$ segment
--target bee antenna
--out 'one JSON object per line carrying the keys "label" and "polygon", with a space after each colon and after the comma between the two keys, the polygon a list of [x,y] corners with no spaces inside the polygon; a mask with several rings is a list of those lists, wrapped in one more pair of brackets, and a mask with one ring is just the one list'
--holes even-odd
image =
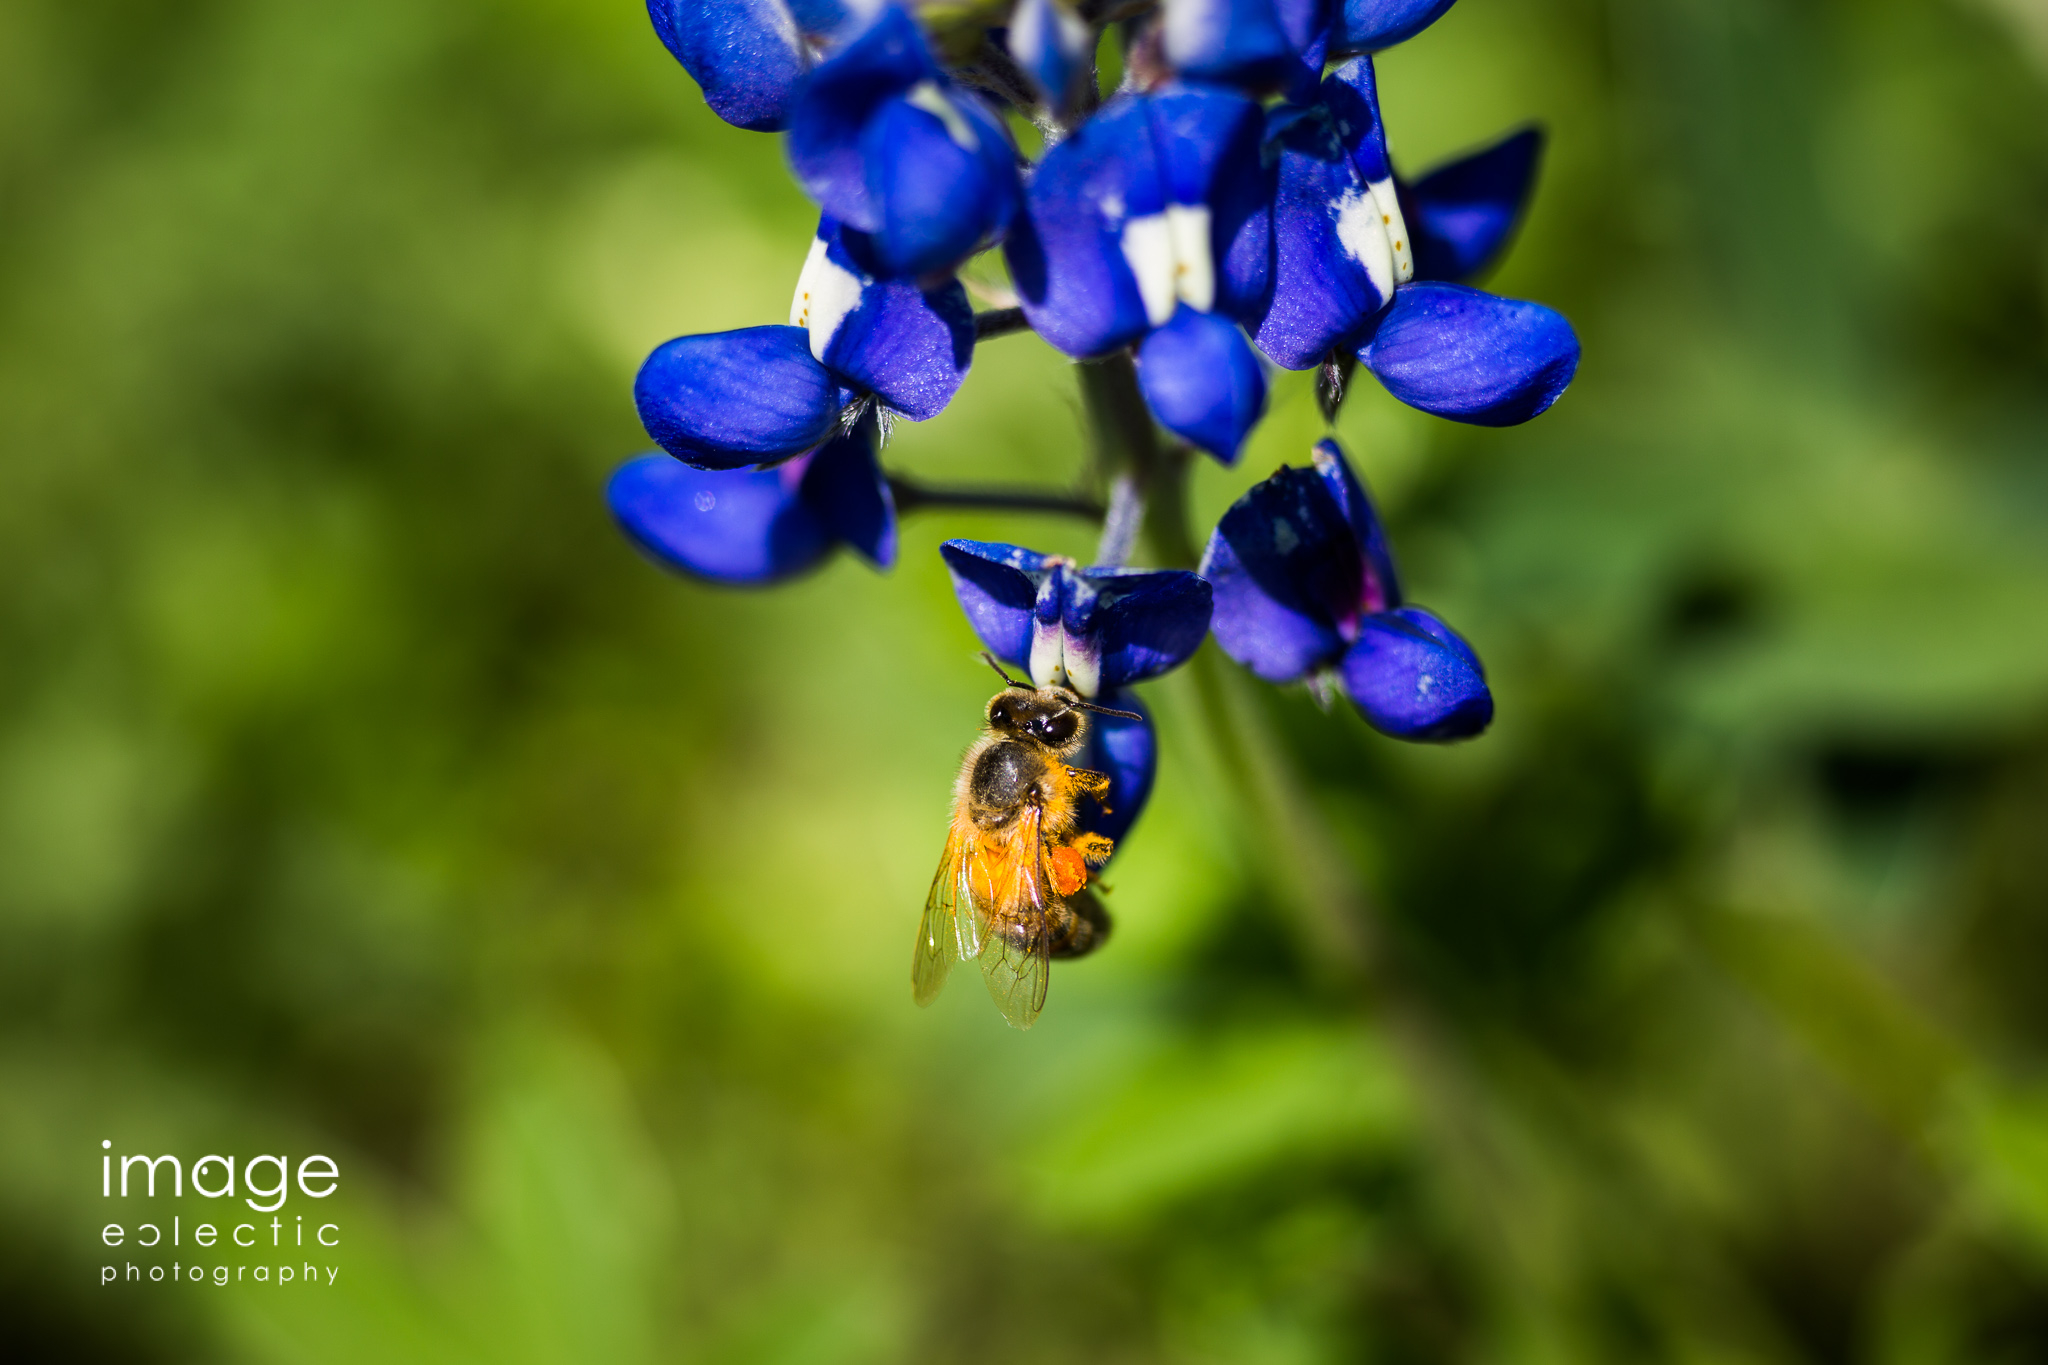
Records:
{"label": "bee antenna", "polygon": [[1010,676],[996,659],[985,649],[980,656],[1005,682],[1009,687],[1027,690],[1036,690],[1030,683],[1018,681]]}
{"label": "bee antenna", "polygon": [[1132,720],[1141,721],[1145,718],[1139,713],[1100,706],[1093,703],[1077,699],[1071,704],[1077,708],[1099,714]]}

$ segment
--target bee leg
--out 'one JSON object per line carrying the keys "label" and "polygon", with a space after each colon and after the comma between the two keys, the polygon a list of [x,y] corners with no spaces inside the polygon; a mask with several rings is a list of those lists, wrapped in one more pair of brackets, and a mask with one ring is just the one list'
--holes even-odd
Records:
{"label": "bee leg", "polygon": [[1069,768],[1067,772],[1070,779],[1079,790],[1103,805],[1104,811],[1108,809],[1105,803],[1111,780],[1107,775],[1083,769]]}
{"label": "bee leg", "polygon": [[1105,836],[1093,833],[1077,835],[1072,842],[1072,846],[1080,855],[1090,870],[1098,869],[1107,861],[1114,849],[1114,842]]}
{"label": "bee leg", "polygon": [[1051,926],[1050,956],[1060,959],[1071,959],[1085,956],[1101,946],[1109,937],[1112,925],[1107,911],[1092,891],[1084,888],[1070,897],[1062,907],[1056,923]]}

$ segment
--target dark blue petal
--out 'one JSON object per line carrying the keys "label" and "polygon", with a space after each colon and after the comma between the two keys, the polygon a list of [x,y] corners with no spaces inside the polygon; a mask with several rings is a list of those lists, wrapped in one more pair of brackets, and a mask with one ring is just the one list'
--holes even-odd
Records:
{"label": "dark blue petal", "polygon": [[1404,41],[1425,29],[1449,9],[1454,0],[1341,0],[1331,41],[1331,56],[1378,51]]}
{"label": "dark blue petal", "polygon": [[834,432],[844,393],[829,372],[811,356],[805,331],[789,326],[763,326],[728,332],[687,336],[668,341],[651,353],[635,380],[635,401],[648,434],[673,456],[707,468],[727,469],[782,460],[814,447]]}
{"label": "dark blue petal", "polygon": [[1344,511],[1316,471],[1283,468],[1232,504],[1212,535],[1199,571],[1214,589],[1213,633],[1225,652],[1266,681],[1288,682],[1321,664],[1334,660],[1344,647],[1344,630],[1355,628],[1363,596],[1364,565]]}
{"label": "dark blue petal", "polygon": [[1057,111],[1069,110],[1084,91],[1086,80],[1093,77],[1095,31],[1060,0],[1018,0],[1008,24],[1007,44],[1010,54],[1038,90],[1047,105]]}
{"label": "dark blue petal", "polygon": [[1125,96],[1112,101],[1046,155],[1026,188],[1024,209],[1005,244],[1005,252],[1025,313],[1034,330],[1052,345],[1073,357],[1099,355],[1135,341],[1148,327],[1145,304],[1121,241],[1129,221],[1162,214],[1166,205],[1147,111],[1141,99]]}
{"label": "dark blue petal", "polygon": [[1433,414],[1476,425],[1503,426],[1526,421],[1547,409],[1571,382],[1581,349],[1570,324],[1559,313],[1538,304],[1503,298],[1455,284],[1428,282],[1403,286],[1370,340],[1358,350],[1359,357],[1398,400]]}
{"label": "dark blue petal", "polygon": [[1402,606],[1402,597],[1389,543],[1376,509],[1362,481],[1356,477],[1336,440],[1327,438],[1317,443],[1312,456],[1314,467],[1347,521],[1363,558],[1363,577],[1358,599],[1360,611],[1372,613]]}
{"label": "dark blue petal", "polygon": [[1463,282],[1489,269],[1505,247],[1521,217],[1530,196],[1544,140],[1540,129],[1523,129],[1487,149],[1438,168],[1406,188],[1403,206],[1414,243],[1417,279]]}
{"label": "dark blue petal", "polygon": [[892,568],[897,555],[897,531],[893,497],[874,451],[872,421],[862,421],[854,430],[827,443],[811,456],[801,481],[801,494],[833,537],[846,542],[879,568]]}
{"label": "dark blue petal", "polygon": [[1063,624],[1070,639],[1083,638],[1093,644],[1098,662],[1097,693],[1155,677],[1180,665],[1197,649],[1211,626],[1212,587],[1196,574],[1179,570],[1159,571],[1089,568],[1078,575],[1091,591],[1069,596]]}
{"label": "dark blue petal", "polygon": [[1275,245],[1274,290],[1253,336],[1261,350],[1285,369],[1306,369],[1319,363],[1335,345],[1357,334],[1381,308],[1394,287],[1393,259],[1376,200],[1360,177],[1323,109],[1290,112],[1275,119],[1279,160],[1273,223]]}
{"label": "dark blue petal", "polygon": [[1183,304],[1168,325],[1147,335],[1137,352],[1139,384],[1155,417],[1170,430],[1228,465],[1235,462],[1244,438],[1265,411],[1266,381],[1257,357],[1237,325],[1219,314],[1199,312]]}
{"label": "dark blue petal", "polygon": [[798,494],[799,471],[793,466],[764,470],[706,470],[693,468],[665,455],[645,455],[617,469],[606,489],[609,506],[622,529],[639,548],[663,565],[694,576],[725,584],[765,584],[792,576],[813,567],[828,554],[832,538],[810,503]]}
{"label": "dark blue petal", "polygon": [[871,249],[884,274],[921,277],[950,269],[982,245],[1015,214],[1019,191],[1015,154],[1001,126],[970,92],[926,82],[904,97],[882,101],[864,127],[858,144],[867,179],[866,203],[875,222],[857,225],[871,234]]}
{"label": "dark blue petal", "polygon": [[1014,545],[953,539],[940,547],[953,582],[956,596],[976,634],[996,657],[1016,668],[1028,670],[1031,652],[1034,602],[1046,557]]}
{"label": "dark blue petal", "polygon": [[[1292,49],[1305,55],[1313,53],[1318,45],[1327,41],[1334,8],[1334,0],[1274,0],[1274,11]],[[1318,55],[1315,64],[1319,75],[1322,61]]]}
{"label": "dark blue petal", "polygon": [[728,122],[751,130],[776,131],[786,124],[795,86],[808,64],[798,24],[782,0],[648,0],[648,10],[659,37],[699,84],[711,109]]}
{"label": "dark blue petal", "polygon": [[1461,739],[1480,734],[1493,718],[1493,703],[1481,666],[1471,647],[1434,616],[1421,608],[1408,607],[1365,619],[1359,637],[1339,662],[1339,673],[1348,694],[1372,727],[1396,739],[1439,741]]}
{"label": "dark blue petal", "polygon": [[1375,67],[1370,57],[1356,57],[1327,76],[1319,92],[1322,102],[1335,121],[1339,139],[1351,157],[1361,179],[1369,184],[1389,178],[1392,173],[1377,93]]}
{"label": "dark blue petal", "polygon": [[1272,0],[1164,0],[1161,27],[1166,62],[1187,77],[1241,85],[1253,89],[1279,88],[1292,75],[1300,60]]}
{"label": "dark blue petal", "polygon": [[1272,264],[1271,207],[1275,177],[1261,152],[1265,121],[1260,105],[1233,92],[1200,86],[1168,86],[1146,100],[1158,152],[1166,199],[1172,204],[1201,207],[1209,213],[1209,260],[1206,273],[1214,281],[1208,297],[1185,294],[1197,307],[1256,322],[1270,296]]}
{"label": "dark blue petal", "polygon": [[811,353],[851,386],[879,395],[890,407],[916,420],[926,420],[945,408],[957,391],[971,364],[975,337],[974,311],[963,286],[955,279],[928,291],[907,280],[876,280],[848,250],[840,227],[828,218],[821,222],[792,306],[792,322],[808,327]]}
{"label": "dark blue petal", "polygon": [[839,0],[789,0],[789,8],[795,17],[798,27],[808,34],[829,35],[836,33],[856,15],[855,7]]}
{"label": "dark blue petal", "polygon": [[1104,806],[1085,802],[1078,822],[1082,831],[1121,841],[1145,805],[1156,779],[1158,753],[1156,732],[1148,711],[1134,693],[1126,691],[1106,691],[1096,701],[1101,706],[1138,713],[1139,720],[1090,713],[1090,734],[1073,765],[1109,776],[1110,786]]}
{"label": "dark blue petal", "polygon": [[1275,8],[1290,44],[1299,55],[1299,60],[1283,93],[1288,100],[1303,104],[1313,99],[1327,59],[1336,8],[1335,0],[1275,0]]}
{"label": "dark blue petal", "polygon": [[915,20],[893,4],[833,58],[819,66],[799,90],[789,112],[787,150],[796,178],[829,215],[862,231],[877,232],[882,226],[882,207],[873,199],[862,151],[862,134],[881,106],[921,83],[941,78]]}

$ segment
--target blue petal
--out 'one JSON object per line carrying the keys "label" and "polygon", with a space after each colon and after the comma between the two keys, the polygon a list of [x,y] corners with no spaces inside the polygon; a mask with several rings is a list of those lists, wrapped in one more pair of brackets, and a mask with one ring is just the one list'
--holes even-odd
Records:
{"label": "blue petal", "polygon": [[630,461],[615,471],[606,491],[611,510],[626,535],[657,562],[690,575],[726,584],[766,584],[798,574],[820,562],[830,550],[831,536],[807,500],[798,494],[798,472],[792,467],[764,470],[701,470],[664,455],[646,455]]}
{"label": "blue petal", "polygon": [[1271,215],[1275,176],[1262,154],[1265,119],[1259,104],[1232,92],[1206,87],[1169,86],[1146,100],[1158,152],[1165,194],[1170,203],[1207,208],[1209,215],[1210,248],[1215,284],[1212,308],[1241,321],[1256,321],[1270,296],[1273,253]]}
{"label": "blue petal", "polygon": [[1356,57],[1332,72],[1320,88],[1319,97],[1334,119],[1340,141],[1350,156],[1361,179],[1369,184],[1391,177],[1392,172],[1378,100],[1375,67],[1370,57]]}
{"label": "blue petal", "polygon": [[1503,298],[1455,284],[1428,282],[1405,286],[1358,355],[1395,397],[1410,405],[1453,420],[1485,426],[1504,426],[1526,421],[1547,409],[1569,384],[1577,367],[1581,347],[1568,321],[1559,313],[1535,303]]}
{"label": "blue petal", "polygon": [[1385,243],[1377,209],[1323,108],[1291,112],[1275,120],[1279,158],[1274,217],[1274,292],[1253,336],[1261,350],[1285,369],[1305,369],[1320,363],[1332,347],[1354,335],[1380,310],[1393,287],[1391,254],[1382,259],[1372,256],[1373,242]]}
{"label": "blue petal", "polygon": [[[1298,53],[1311,54],[1319,43],[1327,41],[1335,6],[1333,0],[1274,0],[1274,10],[1291,48]],[[1322,62],[1318,56],[1315,63],[1319,75]]]}
{"label": "blue petal", "polygon": [[782,0],[648,0],[648,12],[659,37],[699,84],[710,107],[726,121],[746,129],[772,131],[785,127],[795,86],[808,64],[798,24]]}
{"label": "blue petal", "polygon": [[1099,663],[1099,692],[1155,677],[1180,665],[1194,653],[1209,630],[1212,610],[1212,587],[1198,575],[1182,570],[1143,570],[1088,568],[1078,575],[1093,593],[1070,596],[1063,623],[1069,637],[1085,637],[1095,646]]}
{"label": "blue petal", "polygon": [[886,274],[923,276],[951,269],[981,246],[1015,214],[1019,190],[1014,151],[1000,125],[970,92],[926,83],[907,97],[882,101],[862,131],[859,144],[867,179],[866,201],[875,223],[856,225],[871,234],[871,248]]}
{"label": "blue petal", "polygon": [[849,385],[876,394],[892,408],[915,420],[926,420],[943,410],[957,391],[971,364],[975,337],[974,311],[963,286],[955,279],[929,291],[907,281],[876,280],[846,248],[840,227],[828,218],[820,223],[818,240],[825,244],[821,261],[815,246],[799,286],[797,310],[809,327],[811,353]]}
{"label": "blue petal", "polygon": [[1167,326],[1148,334],[1137,351],[1139,384],[1154,415],[1170,430],[1229,465],[1235,462],[1244,438],[1265,411],[1266,381],[1257,357],[1236,324],[1218,314],[1198,312],[1183,303]]}
{"label": "blue petal", "polygon": [[1425,29],[1450,8],[1454,0],[1342,0],[1331,42],[1331,56],[1378,51],[1404,41]]}
{"label": "blue petal", "polygon": [[1365,487],[1353,472],[1337,440],[1326,438],[1318,443],[1312,453],[1313,466],[1343,514],[1362,555],[1364,579],[1359,594],[1359,608],[1369,614],[1402,606],[1401,590],[1384,527]]}
{"label": "blue petal", "polygon": [[787,150],[796,178],[829,215],[867,233],[881,230],[883,210],[872,194],[862,149],[862,133],[883,104],[924,81],[937,81],[941,77],[914,19],[892,4],[838,54],[817,68],[799,90],[789,112]]}
{"label": "blue petal", "polygon": [[1335,0],[1275,0],[1275,9],[1290,44],[1299,55],[1299,61],[1284,92],[1285,99],[1304,104],[1312,99],[1322,76],[1331,40],[1336,6]]}
{"label": "blue petal", "polygon": [[1157,735],[1148,711],[1134,692],[1109,690],[1096,700],[1100,706],[1138,713],[1140,720],[1091,713],[1089,736],[1073,765],[1109,776],[1110,788],[1103,806],[1092,802],[1084,804],[1079,822],[1082,831],[1121,841],[1145,806],[1157,776]]}
{"label": "blue petal", "polygon": [[1164,0],[1161,28],[1166,61],[1185,76],[1261,89],[1278,88],[1292,75],[1300,60],[1272,0]]}
{"label": "blue petal", "polygon": [[1372,616],[1365,621],[1359,637],[1340,661],[1339,672],[1346,690],[1370,725],[1391,737],[1409,740],[1449,741],[1478,735],[1493,717],[1493,702],[1481,666],[1471,647],[1434,616],[1421,608],[1405,607],[1393,612]]}
{"label": "blue petal", "polygon": [[1487,270],[1502,252],[1521,217],[1530,196],[1543,143],[1540,129],[1523,129],[1487,149],[1438,168],[1405,189],[1404,212],[1413,237],[1417,279],[1463,282]]}
{"label": "blue petal", "polygon": [[998,659],[1017,668],[1028,670],[1032,639],[1033,607],[1037,592],[1037,579],[1047,558],[1020,546],[955,539],[940,546],[953,582],[957,599],[979,638]]}
{"label": "blue petal", "polygon": [[793,14],[800,29],[809,34],[826,35],[834,34],[849,22],[856,14],[856,6],[837,0],[789,0],[788,7]]}
{"label": "blue petal", "polygon": [[874,452],[872,421],[863,421],[852,431],[829,442],[812,455],[801,481],[801,494],[830,534],[850,545],[880,569],[892,568],[897,555],[897,530],[893,496]]}
{"label": "blue petal", "polygon": [[1147,314],[1132,269],[1122,250],[1121,237],[1127,221],[1164,212],[1161,176],[1144,101],[1125,95],[1114,100],[1047,153],[1025,191],[1025,205],[1005,243],[1005,254],[1028,321],[1047,342],[1073,357],[1097,356],[1133,342],[1147,330]]}
{"label": "blue petal", "polygon": [[648,434],[673,456],[707,468],[727,469],[782,460],[814,447],[834,432],[844,394],[829,372],[810,355],[807,334],[797,327],[766,326],[676,338],[657,348],[642,365],[635,382],[635,403]]}
{"label": "blue petal", "polygon": [[1318,472],[1285,467],[1251,489],[1224,514],[1211,538],[1199,572],[1213,587],[1215,604],[1212,630],[1224,651],[1264,680],[1284,683],[1336,658],[1344,646],[1343,630],[1356,627],[1367,582],[1359,548],[1344,511]]}
{"label": "blue petal", "polygon": [[1095,31],[1061,0],[1018,0],[1007,27],[1007,46],[1011,56],[1037,88],[1047,106],[1057,111],[1069,110],[1085,91],[1085,78],[1093,77]]}

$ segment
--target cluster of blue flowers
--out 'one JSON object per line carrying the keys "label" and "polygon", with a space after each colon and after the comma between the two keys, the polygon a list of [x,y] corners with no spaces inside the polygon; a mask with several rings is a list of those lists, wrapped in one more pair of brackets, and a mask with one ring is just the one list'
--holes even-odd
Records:
{"label": "cluster of blue flowers", "polygon": [[[843,542],[883,569],[896,558],[896,502],[877,455],[889,420],[936,416],[960,387],[980,334],[1023,324],[1076,360],[1127,354],[1151,417],[1181,442],[1231,464],[1265,408],[1268,367],[1322,369],[1330,392],[1360,366],[1403,403],[1460,422],[1500,426],[1528,420],[1553,404],[1577,369],[1578,339],[1556,311],[1467,286],[1506,246],[1532,185],[1541,139],[1530,129],[1409,183],[1392,171],[1370,56],[1433,23],[1452,0],[778,0],[648,0],[656,32],[730,124],[784,134],[788,164],[822,210],[787,323],[675,339],[654,350],[635,381],[639,414],[664,454],[636,458],[613,477],[609,501],[626,534],[661,563],[714,582],[764,584],[810,569]],[[1334,441],[1321,442],[1308,469],[1283,468],[1234,505],[1215,529],[1197,573],[1082,566],[1014,546],[952,540],[943,549],[962,607],[989,650],[1034,679],[1143,716],[1126,686],[1182,663],[1207,635],[1260,678],[1346,695],[1374,727],[1399,739],[1450,740],[1478,734],[1494,709],[1477,655],[1433,614],[1405,603],[1372,501]],[[1105,834],[1119,836],[1150,791],[1156,746],[1149,721],[1101,720],[1085,763],[1114,778]],[[977,252],[1002,250],[1020,315],[976,314],[956,273]],[[1096,65],[1106,28],[1121,40],[1122,83],[1104,99]],[[1038,128],[1046,150],[1032,165],[1011,130],[1020,120]]]}

